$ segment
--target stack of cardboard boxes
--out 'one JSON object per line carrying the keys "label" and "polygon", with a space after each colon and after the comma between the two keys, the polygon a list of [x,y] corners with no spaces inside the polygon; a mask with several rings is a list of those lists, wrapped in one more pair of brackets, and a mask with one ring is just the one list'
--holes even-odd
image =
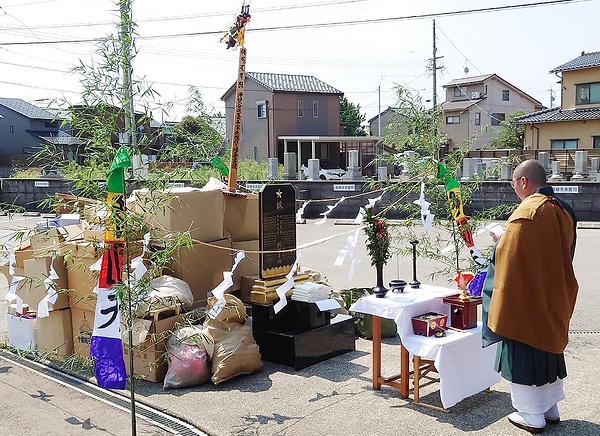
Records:
{"label": "stack of cardboard boxes", "polygon": [[[231,196],[218,191],[204,191],[192,188],[182,188],[165,191],[136,191],[136,199],[132,207],[133,211],[140,214],[151,229],[156,240],[173,232],[189,232],[193,242],[192,246],[178,249],[165,273],[183,280],[190,286],[196,306],[204,306],[209,292],[223,280],[223,272],[231,270],[235,251],[247,251],[246,257],[235,270],[233,291],[240,290],[243,276],[257,276],[259,272],[258,196],[254,194],[243,196]],[[51,276],[52,268],[58,278],[53,280],[52,288],[59,290],[56,302],[50,306],[49,316],[37,319],[37,349],[68,355],[74,353],[88,358],[94,321],[96,296],[93,291],[98,282],[98,272],[90,268],[102,257],[103,247],[102,211],[86,209],[84,221],[69,220],[68,225],[60,226],[60,219],[56,220],[57,226],[35,234],[14,250],[14,275],[27,278],[19,283],[17,294],[34,313],[47,292],[44,280]],[[166,370],[164,355],[167,333],[181,318],[177,310],[153,315],[151,319],[138,320],[135,336],[134,366],[136,374],[151,381],[162,381]],[[12,276],[6,272],[10,284]]]}

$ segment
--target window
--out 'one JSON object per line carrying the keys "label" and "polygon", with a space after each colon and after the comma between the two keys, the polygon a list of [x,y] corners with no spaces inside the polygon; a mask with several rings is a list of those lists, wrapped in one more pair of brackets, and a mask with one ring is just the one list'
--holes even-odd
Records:
{"label": "window", "polygon": [[460,122],[460,116],[447,116],[446,119],[446,124],[459,124]]}
{"label": "window", "polygon": [[502,90],[502,101],[509,101],[509,90]]}
{"label": "window", "polygon": [[458,87],[454,87],[454,97],[462,97],[466,95],[464,91],[460,88],[462,87],[456,86]]}
{"label": "window", "polygon": [[578,144],[578,140],[576,139],[566,139],[564,140],[551,140],[551,149],[555,150],[558,149],[577,149]]}
{"label": "window", "polygon": [[500,125],[501,122],[505,120],[505,114],[503,113],[493,113],[489,116],[491,116],[491,125],[494,126]]}
{"label": "window", "polygon": [[242,120],[241,125],[241,135],[244,135],[245,133],[245,125],[244,120]]}
{"label": "window", "polygon": [[598,149],[600,149],[600,136],[594,136],[593,139],[593,148]]}
{"label": "window", "polygon": [[257,117],[260,118],[266,118],[267,114],[267,105],[265,101],[264,101],[257,103]]}
{"label": "window", "polygon": [[576,85],[576,104],[587,104],[600,103],[600,83],[590,83],[588,84],[584,84]]}
{"label": "window", "polygon": [[313,118],[318,118],[318,101],[313,101],[313,103],[312,114]]}
{"label": "window", "polygon": [[303,100],[298,100],[298,117],[303,117],[304,115],[304,113]]}
{"label": "window", "polygon": [[475,125],[480,125],[481,123],[481,113],[477,112],[475,114]]}

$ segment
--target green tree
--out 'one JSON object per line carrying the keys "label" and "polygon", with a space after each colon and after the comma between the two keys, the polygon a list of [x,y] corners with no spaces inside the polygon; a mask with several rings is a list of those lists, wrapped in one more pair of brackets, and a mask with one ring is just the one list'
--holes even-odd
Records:
{"label": "green tree", "polygon": [[209,160],[220,152],[223,144],[223,136],[219,131],[219,125],[215,122],[215,118],[207,109],[203,101],[201,94],[197,88],[192,85],[186,106],[188,115],[184,116],[181,121],[174,126],[173,131],[173,141],[165,146],[161,153],[161,159],[174,161]]}
{"label": "green tree", "polygon": [[365,121],[366,117],[365,115],[360,113],[360,104],[354,104],[348,101],[344,95],[340,99],[340,121],[343,128],[343,134],[346,136],[366,136],[366,133],[361,125]]}
{"label": "green tree", "polygon": [[500,122],[500,124],[503,128],[497,136],[491,138],[489,148],[500,148],[505,149],[509,148],[518,149],[523,149],[524,125],[515,123],[514,119],[525,114],[525,112],[521,110],[517,110],[507,116],[505,120]]}

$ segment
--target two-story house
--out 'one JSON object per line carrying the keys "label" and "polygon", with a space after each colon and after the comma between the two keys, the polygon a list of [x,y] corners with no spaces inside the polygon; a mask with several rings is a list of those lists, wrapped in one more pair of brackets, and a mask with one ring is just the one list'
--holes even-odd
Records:
{"label": "two-story house", "polygon": [[26,166],[31,165],[31,158],[47,144],[51,144],[61,149],[67,150],[77,141],[70,134],[60,129],[62,121],[55,113],[40,108],[23,100],[15,98],[0,98],[0,150],[0,175],[9,176],[15,166]]}
{"label": "two-story house", "polygon": [[[240,152],[240,159],[250,158],[260,162],[276,156],[283,163],[284,141],[280,137],[314,136],[319,137],[340,135],[340,120],[339,99],[344,93],[312,76],[268,73],[247,72],[244,87]],[[225,102],[227,142],[231,142],[235,101],[235,82],[220,99]],[[328,160],[339,163],[339,156],[332,157],[330,153],[335,149],[327,144],[320,144],[315,156],[321,159],[323,167],[328,167]],[[307,159],[312,156],[309,149],[305,150],[303,145],[302,155]],[[285,144],[289,151],[294,151],[292,144]]]}
{"label": "two-story house", "polygon": [[562,149],[566,154],[570,150],[600,150],[600,52],[587,53],[583,52],[578,57],[550,70],[550,73],[561,74],[561,106],[520,117],[514,121],[525,126],[524,139],[524,146],[533,150],[548,151],[559,154]]}
{"label": "two-story house", "polygon": [[500,123],[510,114],[520,110],[526,113],[542,109],[542,104],[535,99],[495,74],[489,74],[453,80],[444,86],[446,93],[446,101],[442,103],[443,117],[440,124],[442,132],[446,134],[448,150],[450,151],[464,145],[471,140],[471,150],[477,150],[489,144],[491,139],[503,128]]}

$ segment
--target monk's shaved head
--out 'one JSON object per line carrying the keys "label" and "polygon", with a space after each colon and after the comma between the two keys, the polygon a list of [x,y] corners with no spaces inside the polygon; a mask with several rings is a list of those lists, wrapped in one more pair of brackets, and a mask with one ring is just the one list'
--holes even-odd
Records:
{"label": "monk's shaved head", "polygon": [[527,177],[534,190],[544,186],[546,186],[546,172],[542,164],[538,160],[534,159],[530,159],[523,162],[516,167],[513,174],[513,178]]}

